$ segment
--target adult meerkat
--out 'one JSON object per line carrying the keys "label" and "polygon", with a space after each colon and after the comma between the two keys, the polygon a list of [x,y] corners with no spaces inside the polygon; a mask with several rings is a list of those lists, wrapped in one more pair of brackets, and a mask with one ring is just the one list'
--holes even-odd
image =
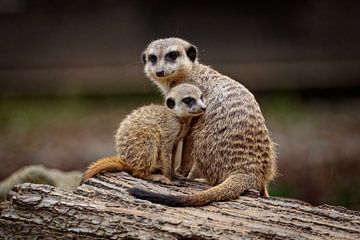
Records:
{"label": "adult meerkat", "polygon": [[[171,177],[174,176],[174,162],[172,158],[177,144],[187,133],[190,127],[190,122],[193,117],[198,116],[204,113],[206,107],[202,99],[202,92],[196,86],[189,84],[180,84],[169,91],[166,95],[166,106],[156,105],[152,105],[144,106],[134,111],[125,118],[121,123],[118,129],[115,137],[115,141],[117,156],[100,159],[90,165],[83,175],[83,181],[101,172],[125,171],[134,176],[140,178],[160,182],[166,184],[171,184]],[[163,174],[153,174],[159,170]]]}
{"label": "adult meerkat", "polygon": [[274,145],[271,139],[259,106],[252,93],[240,83],[227,76],[221,74],[208,66],[198,63],[197,56],[197,48],[187,41],[177,38],[168,38],[154,41],[150,43],[143,53],[143,59],[145,63],[144,72],[165,94],[178,84],[186,82],[197,85],[202,91],[207,104],[206,114],[194,119],[189,134],[184,140],[183,161],[198,164],[202,173],[209,183],[216,186],[204,191],[189,195],[167,195],[150,192],[137,188],[133,188],[128,191],[136,197],[171,206],[202,206],[214,201],[222,201],[236,198],[248,189],[257,189],[264,196],[268,197],[267,186],[268,182],[273,179],[276,172],[276,159]]}

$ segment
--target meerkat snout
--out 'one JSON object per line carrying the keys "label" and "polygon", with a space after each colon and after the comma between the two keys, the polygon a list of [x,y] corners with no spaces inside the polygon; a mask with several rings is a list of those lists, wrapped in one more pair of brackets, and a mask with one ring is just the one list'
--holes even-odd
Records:
{"label": "meerkat snout", "polygon": [[203,95],[200,96],[200,100],[199,104],[201,108],[201,109],[204,113],[206,110],[206,106],[203,101]]}
{"label": "meerkat snout", "polygon": [[200,115],[204,113],[206,109],[206,107],[202,100],[199,98],[197,99],[193,97],[186,97],[182,99],[182,104],[183,102],[186,106],[187,110],[189,114],[190,115]]}
{"label": "meerkat snout", "polygon": [[164,75],[164,71],[156,71],[156,76],[159,77],[164,77],[165,73]]}

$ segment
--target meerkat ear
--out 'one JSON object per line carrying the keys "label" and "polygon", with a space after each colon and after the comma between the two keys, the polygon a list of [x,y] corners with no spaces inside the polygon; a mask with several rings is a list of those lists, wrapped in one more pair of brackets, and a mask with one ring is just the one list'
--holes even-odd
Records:
{"label": "meerkat ear", "polygon": [[146,63],[146,54],[144,52],[142,55],[142,60],[145,65]]}
{"label": "meerkat ear", "polygon": [[169,98],[166,100],[166,104],[168,108],[173,109],[175,105],[175,100],[173,98]]}
{"label": "meerkat ear", "polygon": [[192,45],[192,46],[189,47],[186,51],[186,53],[190,60],[193,62],[196,60],[197,56],[197,49],[196,47]]}

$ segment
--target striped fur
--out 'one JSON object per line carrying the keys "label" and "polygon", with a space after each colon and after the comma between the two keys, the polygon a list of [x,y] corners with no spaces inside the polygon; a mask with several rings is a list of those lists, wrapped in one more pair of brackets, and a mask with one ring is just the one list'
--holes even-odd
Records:
{"label": "striped fur", "polygon": [[[183,160],[185,166],[190,166],[195,161],[208,182],[216,186],[205,191],[187,196],[169,196],[143,192],[132,190],[131,193],[138,197],[147,199],[158,203],[167,204],[166,198],[171,198],[171,206],[200,206],[215,201],[222,201],[236,198],[248,189],[255,189],[260,191],[263,196],[268,196],[267,185],[276,175],[276,162],[275,145],[271,139],[259,106],[252,93],[240,83],[196,61],[192,62],[180,58],[177,64],[181,71],[173,73],[161,79],[154,77],[151,66],[146,62],[145,69],[146,75],[157,84],[164,94],[179,83],[187,82],[197,85],[203,92],[207,108],[206,114],[194,120],[189,133],[184,140]],[[185,54],[192,45],[184,40],[176,38],[170,38],[153,41],[145,51],[145,55],[150,51],[160,53],[164,55],[163,51],[176,48],[179,52]],[[166,63],[163,67],[166,73]],[[187,66],[191,63],[191,69]],[[185,71],[182,69],[190,69]]]}

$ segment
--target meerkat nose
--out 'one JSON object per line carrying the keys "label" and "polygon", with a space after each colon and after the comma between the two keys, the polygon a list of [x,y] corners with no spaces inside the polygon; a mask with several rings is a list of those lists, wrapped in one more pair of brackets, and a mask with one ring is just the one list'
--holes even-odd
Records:
{"label": "meerkat nose", "polygon": [[201,110],[204,111],[206,110],[206,107],[201,107]]}
{"label": "meerkat nose", "polygon": [[157,77],[164,77],[164,71],[157,71],[156,74]]}

